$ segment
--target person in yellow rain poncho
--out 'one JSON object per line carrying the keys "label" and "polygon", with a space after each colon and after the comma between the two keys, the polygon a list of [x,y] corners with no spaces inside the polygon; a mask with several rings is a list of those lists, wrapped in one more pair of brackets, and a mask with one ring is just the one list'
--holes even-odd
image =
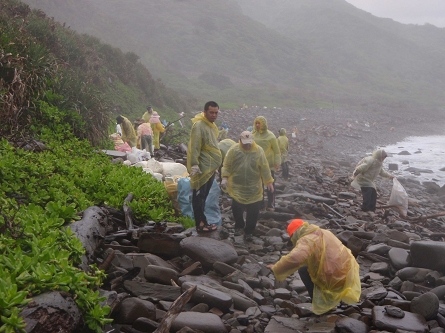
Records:
{"label": "person in yellow rain poncho", "polygon": [[153,133],[153,141],[154,149],[160,149],[160,133],[164,132],[165,128],[164,127],[160,121],[160,117],[156,111],[153,111],[153,113],[150,118],[149,121],[151,125]]}
{"label": "person in yellow rain poncho", "polygon": [[129,119],[123,116],[120,115],[116,117],[117,124],[121,125],[122,135],[122,139],[123,141],[128,143],[130,147],[136,147],[137,141],[137,137],[136,132],[133,125]]}
{"label": "person in yellow rain poncho", "polygon": [[[267,122],[266,118],[262,116],[255,117],[252,133],[253,133],[255,143],[263,149],[271,171],[272,176],[274,179],[274,171],[278,170],[281,163],[281,155],[275,135],[268,129]],[[268,201],[267,206],[267,210],[273,211],[275,208],[275,192],[271,192],[268,188],[267,193],[267,197]]]}
{"label": "person in yellow rain poncho", "polygon": [[364,158],[358,163],[353,173],[354,181],[350,184],[355,188],[360,188],[363,196],[363,202],[361,207],[362,211],[375,211],[376,208],[377,196],[376,186],[374,182],[379,174],[381,177],[393,179],[395,177],[383,169],[383,162],[387,156],[387,153],[382,149],[378,149],[373,152],[372,155]]}
{"label": "person in yellow rain poncho", "polygon": [[204,213],[206,200],[215,177],[215,171],[220,167],[222,160],[221,152],[218,146],[217,135],[218,137],[218,128],[214,122],[218,118],[219,107],[217,103],[213,101],[209,101],[205,105],[203,112],[195,116],[192,120],[193,125],[191,131],[187,154],[187,167],[190,177],[190,186],[193,191],[192,196],[192,204],[197,232],[210,232],[216,230],[217,226],[209,223]]}
{"label": "person in yellow rain poncho", "polygon": [[[273,184],[273,180],[267,160],[264,153],[263,149],[254,142],[252,133],[248,131],[241,132],[239,143],[232,146],[228,151],[223,162],[221,188],[226,191],[232,198],[232,203],[231,207],[235,222],[235,235],[243,230],[245,240],[250,241],[256,226],[263,198],[263,184],[266,184],[270,191],[274,191]],[[244,221],[244,210],[246,213],[246,218]]]}
{"label": "person in yellow rain poncho", "polygon": [[269,266],[278,280],[283,280],[297,270],[312,299],[312,311],[316,314],[322,314],[336,307],[340,301],[350,304],[358,302],[361,294],[361,285],[359,273],[359,266],[351,252],[333,233],[299,219],[295,219],[288,226],[287,230],[294,247],[290,253],[282,257],[277,263]]}
{"label": "person in yellow rain poncho", "polygon": [[228,151],[232,146],[236,144],[236,142],[231,139],[224,139],[220,141],[219,140],[218,146],[221,152],[222,158],[222,163],[219,168],[219,173],[221,176],[221,171],[222,165],[224,162],[225,157]]}
{"label": "person in yellow rain poncho", "polygon": [[227,138],[228,131],[227,130],[224,126],[221,126],[219,130],[218,137],[217,136],[218,141],[219,141],[223,140]]}
{"label": "person in yellow rain poncho", "polygon": [[144,121],[144,122],[148,123],[152,114],[153,114],[153,111],[152,106],[147,106],[147,111],[143,114],[142,118]]}
{"label": "person in yellow rain poncho", "polygon": [[289,169],[287,161],[289,146],[289,139],[288,141],[286,130],[282,127],[279,132],[279,136],[277,139],[278,144],[281,154],[281,164],[282,174],[283,178],[287,180],[289,177]]}

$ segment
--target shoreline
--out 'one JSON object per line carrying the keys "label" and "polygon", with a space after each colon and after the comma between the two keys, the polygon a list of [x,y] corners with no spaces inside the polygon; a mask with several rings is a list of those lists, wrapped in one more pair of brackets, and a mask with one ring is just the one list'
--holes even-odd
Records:
{"label": "shoreline", "polygon": [[409,113],[405,115],[365,114],[361,111],[341,109],[336,110],[320,109],[307,109],[303,110],[281,109],[248,108],[248,109],[223,110],[223,115],[219,123],[226,123],[229,127],[229,133],[228,137],[236,141],[238,140],[237,136],[249,126],[253,125],[254,118],[263,115],[268,120],[268,128],[277,136],[280,128],[285,128],[291,145],[292,143],[291,133],[295,126],[298,130],[297,143],[303,141],[323,155],[333,157],[337,159],[349,159],[354,163],[356,158],[379,148],[396,144],[411,136],[445,135],[445,115],[432,121],[427,121],[427,117]]}

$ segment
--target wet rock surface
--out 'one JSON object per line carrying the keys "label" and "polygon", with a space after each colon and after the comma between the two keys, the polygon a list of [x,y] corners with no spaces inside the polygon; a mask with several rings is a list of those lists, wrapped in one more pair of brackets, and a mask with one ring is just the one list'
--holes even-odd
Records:
{"label": "wet rock surface", "polygon": [[[125,222],[113,217],[100,251],[96,250],[95,261],[103,264],[111,254],[115,257],[105,269],[108,277],[101,289],[113,296],[107,299],[113,310],[110,315],[116,321],[106,327],[105,332],[188,332],[285,332],[441,332],[445,327],[445,277],[445,249],[444,198],[437,192],[427,191],[430,186],[399,178],[409,195],[410,203],[407,216],[402,216],[398,210],[387,206],[392,184],[389,180],[377,179],[378,193],[378,209],[374,212],[361,212],[361,193],[350,186],[350,176],[356,163],[377,145],[395,143],[416,127],[418,133],[435,134],[439,127],[417,119],[388,118],[380,115],[363,120],[363,114],[326,110],[292,111],[252,108],[245,110],[226,110],[220,118],[229,126],[230,138],[237,140],[237,135],[250,126],[257,115],[265,115],[274,134],[282,127],[287,129],[290,144],[289,159],[290,179],[282,180],[280,172],[276,173],[276,208],[274,212],[262,211],[252,241],[245,241],[243,235],[236,234],[228,195],[219,198],[223,224],[214,232],[198,235],[194,229],[185,229],[175,224],[150,222],[127,231]],[[359,303],[352,305],[340,304],[328,313],[318,316],[311,311],[311,301],[297,272],[282,282],[276,280],[267,265],[275,262],[292,249],[285,229],[292,218],[301,218],[333,232],[354,254],[360,266],[362,293]],[[196,285],[196,289],[177,317],[167,313],[180,295]],[[290,135],[295,125],[299,130],[294,140]],[[161,328],[168,318],[171,322],[170,329]],[[184,155],[175,155],[172,159],[184,159]],[[101,207],[105,213],[111,214],[107,207]],[[169,156],[167,149],[159,154]]]}

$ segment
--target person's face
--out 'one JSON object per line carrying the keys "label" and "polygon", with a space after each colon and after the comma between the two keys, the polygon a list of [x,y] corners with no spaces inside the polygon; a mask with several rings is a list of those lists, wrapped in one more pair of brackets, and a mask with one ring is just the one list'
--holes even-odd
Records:
{"label": "person's face", "polygon": [[256,121],[255,123],[255,127],[258,132],[261,128],[261,122],[260,121]]}
{"label": "person's face", "polygon": [[252,148],[252,144],[251,143],[245,144],[244,145],[241,141],[242,148],[245,150],[250,150]]}
{"label": "person's face", "polygon": [[204,114],[207,120],[213,123],[217,118],[219,110],[219,108],[217,107],[213,107],[211,105],[207,111],[204,111]]}

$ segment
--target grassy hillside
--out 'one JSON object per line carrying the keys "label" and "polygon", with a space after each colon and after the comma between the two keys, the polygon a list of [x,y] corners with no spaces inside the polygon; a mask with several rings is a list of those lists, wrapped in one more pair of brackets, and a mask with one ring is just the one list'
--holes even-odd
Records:
{"label": "grassy hillside", "polygon": [[111,115],[115,112],[142,114],[148,101],[167,113],[187,109],[188,104],[158,81],[153,80],[149,72],[138,62],[135,54],[122,52],[89,36],[81,36],[49,19],[43,12],[33,11],[26,5],[14,0],[0,0],[0,289],[0,332],[26,332],[31,330],[41,332],[69,330],[70,319],[36,321],[31,328],[27,327],[20,311],[36,296],[51,291],[59,291],[65,296],[70,295],[80,309],[83,319],[75,331],[103,333],[105,324],[111,322],[109,306],[104,305],[105,298],[98,295],[106,275],[92,262],[87,273],[79,268],[86,250],[68,226],[80,218],[81,212],[92,206],[100,206],[107,210],[121,209],[128,194],[134,194],[130,204],[136,226],[151,221],[180,222],[187,226],[194,224],[193,220],[178,215],[173,208],[163,184],[139,168],[130,168],[121,164],[114,164],[98,148],[106,140]]}
{"label": "grassy hillside", "polygon": [[[31,11],[29,7],[21,2],[1,0],[0,5],[0,47],[3,53],[0,59],[0,86],[2,90],[1,119],[10,119],[0,125],[0,133],[4,136],[14,135],[18,131],[27,131],[40,122],[69,123],[76,137],[89,139],[91,143],[98,144],[107,136],[109,124],[118,113],[132,118],[141,117],[148,103],[163,112],[164,117],[176,118],[177,112],[190,110],[193,106],[193,99],[185,100],[158,80],[154,79],[146,68],[140,63],[137,55],[130,52],[124,53],[111,45],[100,42],[98,38],[85,35],[80,35],[49,18],[41,11]],[[42,102],[64,110],[64,116],[60,119],[53,119],[52,116],[43,112]]]}
{"label": "grassy hillside", "polygon": [[166,0],[161,2],[102,0],[81,0],[81,5],[71,0],[25,0],[31,5],[43,9],[59,20],[80,31],[91,33],[107,42],[138,54],[153,74],[185,96],[194,95],[201,102],[207,99],[215,99],[227,106],[248,103],[298,107],[320,105],[334,101],[339,105],[355,105],[373,104],[396,108],[435,108],[443,106],[445,98],[441,92],[445,88],[440,56],[444,42],[444,30],[404,25],[374,17],[341,0],[311,0],[279,1],[254,0],[207,1],[205,6],[194,0]]}

